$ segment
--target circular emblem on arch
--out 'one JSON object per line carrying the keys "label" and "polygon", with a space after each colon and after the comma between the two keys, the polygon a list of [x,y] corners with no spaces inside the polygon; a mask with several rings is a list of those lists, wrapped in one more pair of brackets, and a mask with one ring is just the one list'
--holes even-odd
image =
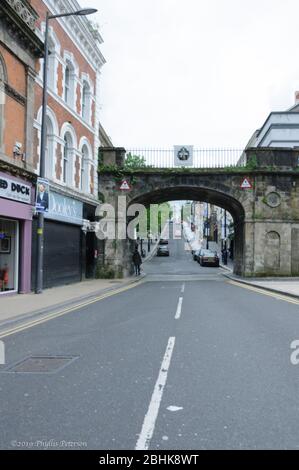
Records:
{"label": "circular emblem on arch", "polygon": [[266,204],[272,208],[276,208],[276,207],[280,206],[281,202],[281,195],[276,192],[270,192],[266,197]]}
{"label": "circular emblem on arch", "polygon": [[190,157],[190,152],[186,147],[182,147],[178,152],[178,159],[181,161],[187,161]]}

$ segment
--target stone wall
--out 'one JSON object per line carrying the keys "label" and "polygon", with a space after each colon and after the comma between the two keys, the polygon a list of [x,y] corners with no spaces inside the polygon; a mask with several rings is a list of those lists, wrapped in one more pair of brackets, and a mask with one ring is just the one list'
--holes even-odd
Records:
{"label": "stone wall", "polygon": [[[123,170],[123,149],[107,149],[106,155],[104,150],[103,167],[99,174],[99,186],[105,202],[117,208],[118,197],[125,195],[120,189],[122,181],[126,180],[131,188],[126,194],[128,207],[134,203],[148,205],[161,203],[171,200],[192,200],[210,203],[224,208],[230,212],[234,220],[236,237],[235,252],[235,273],[244,277],[265,276],[299,276],[299,151],[291,149],[272,149],[247,149],[247,167],[241,168],[208,170],[204,169],[144,169],[129,171]],[[129,272],[131,268],[127,241],[121,241],[118,246],[114,244],[114,251],[107,252],[108,259],[117,266],[122,266],[125,273]],[[245,178],[250,182],[251,188],[241,188]],[[111,165],[119,168],[113,171]]]}

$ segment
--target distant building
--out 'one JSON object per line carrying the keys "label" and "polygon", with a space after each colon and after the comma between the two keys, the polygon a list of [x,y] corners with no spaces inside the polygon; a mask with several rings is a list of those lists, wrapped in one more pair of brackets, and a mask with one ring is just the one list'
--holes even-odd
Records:
{"label": "distant building", "polygon": [[255,132],[247,144],[247,148],[252,147],[289,147],[287,148],[299,147],[299,92],[295,92],[295,105],[290,108],[289,110],[281,112],[271,112],[262,127]]}
{"label": "distant building", "polygon": [[100,122],[99,124],[99,139],[100,147],[111,148],[113,148],[113,144],[111,138],[110,138],[101,124]]}

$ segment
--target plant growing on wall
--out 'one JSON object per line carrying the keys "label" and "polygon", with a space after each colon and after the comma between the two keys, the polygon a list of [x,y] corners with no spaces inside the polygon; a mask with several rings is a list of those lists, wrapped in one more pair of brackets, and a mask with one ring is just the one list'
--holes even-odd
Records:
{"label": "plant growing on wall", "polygon": [[130,154],[132,153],[127,153],[124,165],[125,170],[126,169],[133,169],[146,168],[146,162],[144,157],[143,156],[135,155]]}

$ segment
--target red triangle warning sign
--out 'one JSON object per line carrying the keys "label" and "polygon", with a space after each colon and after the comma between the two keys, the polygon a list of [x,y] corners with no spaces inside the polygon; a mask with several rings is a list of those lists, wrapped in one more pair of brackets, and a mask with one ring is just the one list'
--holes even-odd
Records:
{"label": "red triangle warning sign", "polygon": [[131,186],[129,184],[125,179],[124,181],[122,181],[120,188],[120,190],[126,191],[130,191],[131,190]]}
{"label": "red triangle warning sign", "polygon": [[252,189],[252,185],[249,179],[248,178],[244,178],[244,179],[240,186],[242,190],[243,189]]}

